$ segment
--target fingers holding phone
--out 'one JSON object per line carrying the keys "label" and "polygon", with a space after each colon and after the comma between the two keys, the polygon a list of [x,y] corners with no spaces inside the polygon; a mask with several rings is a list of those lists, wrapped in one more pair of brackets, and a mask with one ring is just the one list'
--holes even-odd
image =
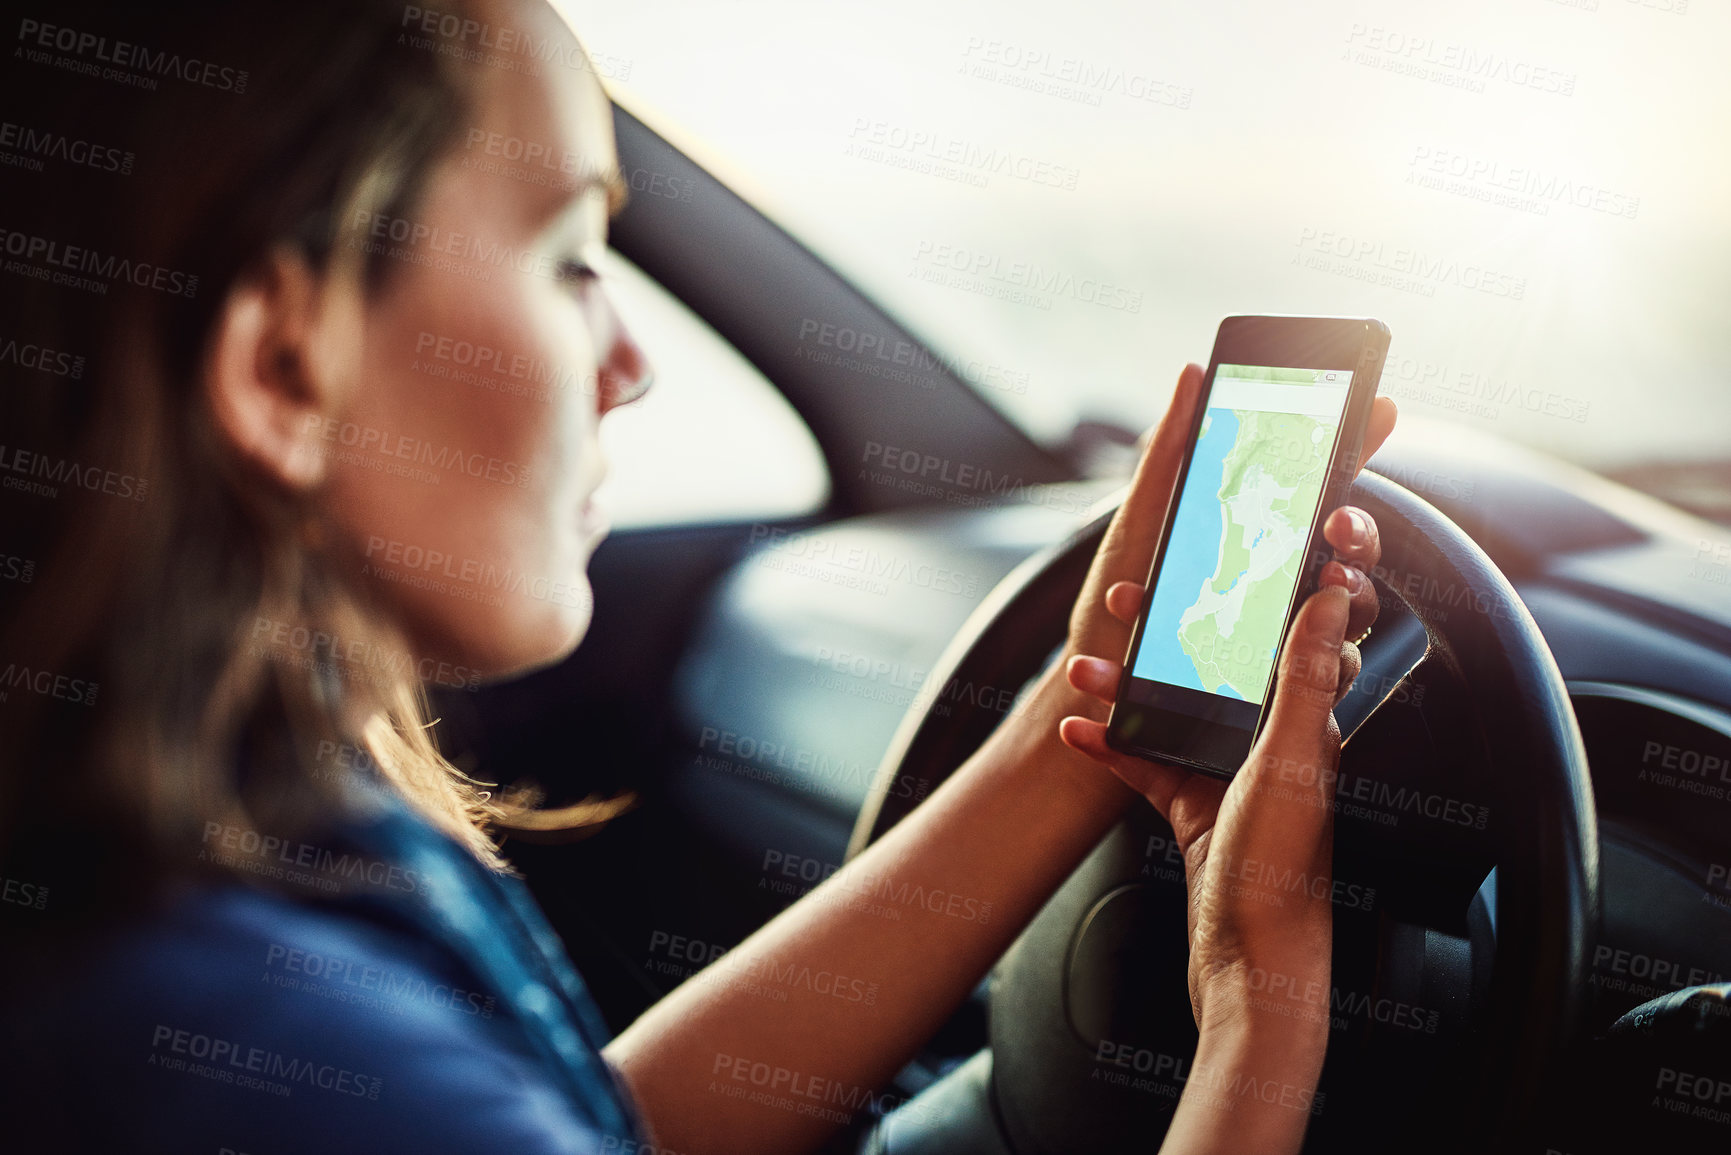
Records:
{"label": "fingers holding phone", "polygon": [[1380,612],[1380,600],[1371,577],[1380,560],[1380,538],[1373,518],[1355,507],[1345,506],[1334,510],[1325,520],[1323,526],[1325,540],[1334,547],[1334,556],[1318,574],[1318,586],[1337,586],[1346,590],[1350,599],[1348,620],[1339,652],[1339,673],[1335,696],[1335,705],[1348,693],[1362,669],[1362,657],[1358,646],[1369,634]]}

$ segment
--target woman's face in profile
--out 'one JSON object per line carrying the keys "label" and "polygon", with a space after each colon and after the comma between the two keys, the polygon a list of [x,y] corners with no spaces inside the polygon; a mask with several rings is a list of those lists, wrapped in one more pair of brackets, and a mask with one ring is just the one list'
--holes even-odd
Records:
{"label": "woman's face in profile", "polygon": [[481,19],[569,45],[569,52],[525,70],[522,57],[468,63],[474,112],[432,172],[408,220],[360,214],[357,241],[383,263],[386,279],[359,309],[357,375],[344,408],[317,428],[326,472],[326,514],[373,594],[398,608],[421,655],[499,675],[557,661],[575,646],[589,625],[592,600],[585,568],[607,525],[590,500],[606,469],[597,440],[599,418],[646,387],[649,369],[594,277],[594,261],[604,242],[617,169],[609,104],[570,31],[548,6],[538,2],[479,4]]}

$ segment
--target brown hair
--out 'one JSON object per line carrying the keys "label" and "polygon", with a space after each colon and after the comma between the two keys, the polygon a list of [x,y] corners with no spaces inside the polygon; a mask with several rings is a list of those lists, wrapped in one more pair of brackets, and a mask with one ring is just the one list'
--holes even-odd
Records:
{"label": "brown hair", "polygon": [[[319,751],[357,747],[419,812],[489,865],[504,867],[486,827],[509,821],[511,808],[441,757],[429,733],[427,699],[402,630],[326,554],[312,502],[265,482],[223,445],[198,388],[205,345],[229,288],[275,246],[293,245],[322,273],[361,259],[342,240],[356,210],[406,216],[429,169],[468,110],[462,76],[442,55],[403,37],[403,6],[383,0],[297,0],[292,5],[190,0],[173,4],[55,4],[52,33],[19,31],[28,58],[10,60],[0,83],[7,119],[29,131],[36,167],[0,169],[19,209],[0,237],[0,481],[0,812],[0,874],[47,873],[98,903],[119,885],[189,868],[209,823],[277,833],[315,828],[342,800],[330,777],[316,772]],[[376,260],[354,270],[375,290],[387,274]],[[564,817],[580,823],[617,808],[602,804]]]}

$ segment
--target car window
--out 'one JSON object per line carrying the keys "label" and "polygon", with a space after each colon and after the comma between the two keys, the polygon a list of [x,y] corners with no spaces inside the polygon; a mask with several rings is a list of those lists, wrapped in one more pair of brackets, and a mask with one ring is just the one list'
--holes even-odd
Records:
{"label": "car window", "polygon": [[953,362],[991,364],[1024,387],[980,392],[1042,443],[1061,445],[1087,417],[1140,430],[1159,414],[1180,364],[1205,359],[1222,316],[1255,312],[1380,316],[1395,334],[1382,389],[1408,413],[1480,428],[1606,472],[1650,462],[1726,461],[1731,399],[1721,368],[1730,361],[1731,152],[1718,145],[1731,118],[1731,70],[1722,66],[1731,15],[1723,5],[1657,0],[1219,2],[992,0],[885,0],[867,7],[773,0],[697,5],[569,0],[561,6],[607,65],[608,78],[743,174],[748,194]]}
{"label": "car window", "polygon": [[599,271],[623,319],[654,367],[654,383],[643,399],[611,412],[601,426],[601,441],[610,469],[596,498],[617,528],[644,528],[706,522],[782,519],[810,514],[827,502],[830,484],[820,448],[806,425],[773,385],[721,336],[627,258],[609,249]]}

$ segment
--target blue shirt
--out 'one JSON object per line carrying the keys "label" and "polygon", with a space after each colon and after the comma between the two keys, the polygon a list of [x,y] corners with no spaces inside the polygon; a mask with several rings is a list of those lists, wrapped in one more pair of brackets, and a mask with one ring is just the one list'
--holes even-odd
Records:
{"label": "blue shirt", "polygon": [[493,873],[390,796],[380,796],[374,814],[319,845],[264,841],[249,831],[207,830],[204,852],[246,876],[292,877],[311,898],[294,897],[242,881],[202,883],[182,890],[162,908],[109,934],[35,989],[0,992],[7,1007],[0,1056],[0,1149],[232,1154],[508,1152],[522,1154],[637,1152],[644,1133],[618,1078],[600,1057],[606,1027],[558,941],[521,881]]}

